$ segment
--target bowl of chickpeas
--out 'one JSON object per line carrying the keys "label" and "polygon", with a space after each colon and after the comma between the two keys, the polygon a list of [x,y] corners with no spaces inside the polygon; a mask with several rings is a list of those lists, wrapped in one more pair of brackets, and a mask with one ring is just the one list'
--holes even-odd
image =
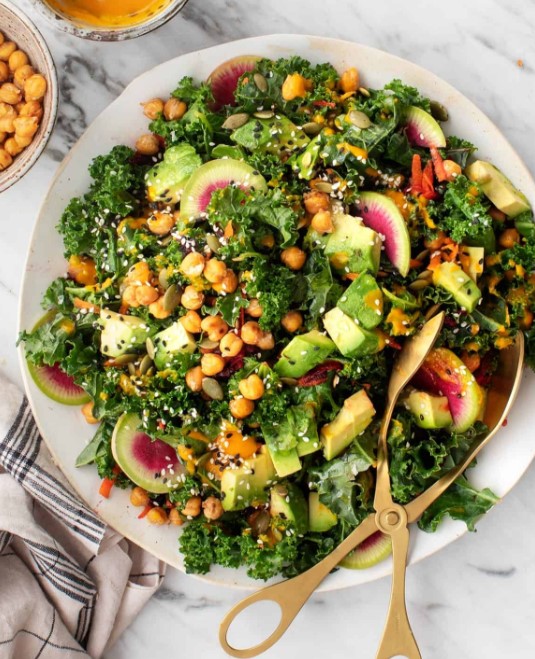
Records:
{"label": "bowl of chickpeas", "polygon": [[17,182],[35,163],[44,149],[52,131],[56,118],[58,102],[58,89],[54,62],[42,35],[22,11],[10,3],[3,0],[0,6],[0,192]]}

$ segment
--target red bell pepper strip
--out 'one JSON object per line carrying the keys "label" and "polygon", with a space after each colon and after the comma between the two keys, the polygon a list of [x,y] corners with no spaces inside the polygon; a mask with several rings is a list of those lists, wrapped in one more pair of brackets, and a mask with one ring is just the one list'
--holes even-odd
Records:
{"label": "red bell pepper strip", "polygon": [[422,169],[421,158],[419,154],[414,154],[413,156],[411,170],[411,191],[414,196],[422,193]]}
{"label": "red bell pepper strip", "polygon": [[153,507],[152,503],[150,503],[146,505],[138,516],[138,519],[143,519],[150,511]]}
{"label": "red bell pepper strip", "polygon": [[422,176],[422,195],[426,198],[430,200],[435,199],[437,195],[434,186],[434,177],[433,168],[431,160],[429,160],[426,165],[423,171]]}
{"label": "red bell pepper strip", "polygon": [[431,145],[430,149],[431,157],[436,177],[439,182],[442,182],[448,180],[448,175],[444,166],[444,163],[441,155],[437,148]]}
{"label": "red bell pepper strip", "polygon": [[328,360],[312,369],[304,375],[297,379],[297,385],[305,387],[313,386],[327,382],[329,371],[338,371],[343,368],[343,364],[334,360]]}

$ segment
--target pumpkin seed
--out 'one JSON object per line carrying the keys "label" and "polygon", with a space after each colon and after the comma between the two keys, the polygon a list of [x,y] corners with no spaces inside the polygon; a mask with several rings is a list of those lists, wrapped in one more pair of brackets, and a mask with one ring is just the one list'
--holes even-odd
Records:
{"label": "pumpkin seed", "polygon": [[429,250],[426,249],[421,252],[415,257],[415,260],[422,261],[429,255]]}
{"label": "pumpkin seed", "polygon": [[181,297],[183,292],[182,288],[176,285],[177,284],[172,284],[166,291],[163,297],[162,305],[165,311],[169,312],[173,312],[176,308],[180,302]]}
{"label": "pumpkin seed", "polygon": [[306,122],[302,127],[303,132],[308,135],[317,135],[321,130],[321,125],[315,122]]}
{"label": "pumpkin seed", "polygon": [[365,129],[371,126],[372,123],[368,116],[363,112],[356,110],[351,110],[348,115],[348,118],[351,124],[361,129]]}
{"label": "pumpkin seed", "polygon": [[216,235],[212,234],[207,234],[206,236],[206,240],[207,244],[211,251],[217,254],[221,248],[221,244],[219,240]]}
{"label": "pumpkin seed", "polygon": [[297,385],[298,381],[297,379],[288,377],[281,377],[280,380],[281,382],[290,386],[294,386]]}
{"label": "pumpkin seed", "polygon": [[169,274],[167,268],[165,268],[159,271],[158,280],[160,286],[165,290],[169,287]]}
{"label": "pumpkin seed", "polygon": [[268,88],[268,84],[266,79],[263,75],[259,73],[255,73],[253,77],[254,82],[258,89],[262,92],[266,92]]}
{"label": "pumpkin seed", "polygon": [[449,120],[449,115],[448,111],[445,106],[440,103],[436,101],[431,101],[430,104],[431,115],[436,119],[442,122]]}
{"label": "pumpkin seed", "polygon": [[212,350],[218,347],[219,343],[220,342],[209,340],[211,339],[205,338],[199,344],[200,348],[206,349],[208,350]]}
{"label": "pumpkin seed", "polygon": [[202,389],[204,393],[214,400],[223,400],[224,394],[222,387],[216,379],[208,377],[204,377],[202,381]]}
{"label": "pumpkin seed", "polygon": [[252,115],[256,118],[261,119],[269,119],[273,117],[275,112],[268,110],[265,111],[262,111],[256,112]]}
{"label": "pumpkin seed", "polygon": [[430,283],[430,282],[426,280],[422,279],[417,279],[408,286],[411,290],[416,291],[422,290],[431,284]]}
{"label": "pumpkin seed", "polygon": [[128,364],[128,369],[129,373],[131,376],[135,376],[136,374],[136,369],[134,365],[135,364],[131,362],[129,363]]}
{"label": "pumpkin seed", "polygon": [[418,275],[417,280],[424,280],[429,281],[433,278],[432,277],[433,274],[431,270],[425,270]]}
{"label": "pumpkin seed", "polygon": [[330,194],[333,190],[332,184],[328,183],[329,182],[320,181],[315,184],[314,187],[316,190]]}
{"label": "pumpkin seed", "polygon": [[271,519],[271,515],[265,510],[261,510],[259,511],[255,511],[248,519],[252,532],[254,536],[258,536],[267,532],[270,526]]}
{"label": "pumpkin seed", "polygon": [[145,344],[148,356],[151,358],[149,359],[154,359],[155,353],[155,347],[153,342],[151,338],[147,338]]}
{"label": "pumpkin seed", "polygon": [[153,362],[149,355],[147,353],[141,360],[139,367],[140,376],[141,375],[145,375],[151,366],[152,366]]}
{"label": "pumpkin seed", "polygon": [[132,354],[126,353],[113,359],[114,366],[123,366],[134,362],[138,358],[138,354]]}
{"label": "pumpkin seed", "polygon": [[442,304],[438,303],[434,305],[426,312],[425,317],[424,317],[426,321],[433,317],[440,309]]}
{"label": "pumpkin seed", "polygon": [[229,116],[222,125],[222,128],[229,130],[234,130],[244,125],[249,119],[249,115],[246,113],[237,113],[237,114]]}
{"label": "pumpkin seed", "polygon": [[367,88],[361,87],[360,87],[358,91],[363,95],[367,97],[370,97],[370,93]]}

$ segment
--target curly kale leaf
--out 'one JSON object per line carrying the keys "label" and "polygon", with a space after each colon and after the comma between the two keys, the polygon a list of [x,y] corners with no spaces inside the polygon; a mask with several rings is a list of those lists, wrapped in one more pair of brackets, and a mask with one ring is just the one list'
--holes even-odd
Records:
{"label": "curly kale leaf", "polygon": [[326,310],[333,306],[342,293],[342,287],[334,281],[329,261],[326,255],[322,252],[318,250],[313,250],[306,263],[304,273],[307,286],[306,308],[310,326],[313,327],[317,324],[319,317],[324,314]]}
{"label": "curly kale leaf", "polygon": [[287,268],[281,265],[270,263],[266,259],[255,258],[251,270],[251,277],[246,286],[246,293],[251,298],[258,298],[264,312],[258,321],[263,330],[277,330],[282,318],[290,308],[295,295],[295,275]]}

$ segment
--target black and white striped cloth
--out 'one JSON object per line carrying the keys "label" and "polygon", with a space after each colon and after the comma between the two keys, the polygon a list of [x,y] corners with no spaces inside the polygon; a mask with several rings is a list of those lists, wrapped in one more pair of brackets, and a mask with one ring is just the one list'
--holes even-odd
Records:
{"label": "black and white striped cloth", "polygon": [[62,657],[99,657],[118,637],[162,582],[166,566],[108,529],[101,519],[82,503],[54,464],[40,436],[27,401],[16,387],[0,379],[2,393],[0,400],[0,659],[44,659]]}

